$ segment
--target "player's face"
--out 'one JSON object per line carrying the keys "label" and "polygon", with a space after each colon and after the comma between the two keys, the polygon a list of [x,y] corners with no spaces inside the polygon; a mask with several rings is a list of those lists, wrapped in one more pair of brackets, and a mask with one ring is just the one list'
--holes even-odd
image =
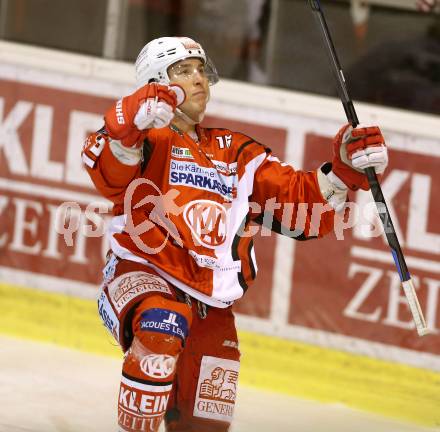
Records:
{"label": "player's face", "polygon": [[205,112],[207,103],[209,99],[209,85],[208,80],[203,62],[199,59],[195,58],[189,58],[176,63],[168,69],[168,74],[170,78],[170,84],[177,84],[182,87],[185,92],[186,98],[183,104],[179,108],[193,119],[198,119]]}

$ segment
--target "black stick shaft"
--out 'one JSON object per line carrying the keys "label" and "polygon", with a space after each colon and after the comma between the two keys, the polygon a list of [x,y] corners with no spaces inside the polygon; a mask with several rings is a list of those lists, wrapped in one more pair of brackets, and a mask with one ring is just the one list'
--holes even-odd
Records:
{"label": "black stick shaft", "polygon": [[[367,168],[365,171],[367,176],[371,191],[378,210],[379,216],[382,222],[387,239],[400,277],[402,282],[410,280],[410,275],[394,228],[389,211],[374,168]],[[310,5],[316,16],[319,22],[323,38],[328,51],[332,66],[332,70],[338,84],[338,91],[349,123],[354,127],[358,125],[359,121],[352,101],[348,93],[344,75],[333,43],[330,34],[319,0],[309,0]]]}
{"label": "black stick shaft", "polygon": [[338,84],[337,88],[345,113],[350,124],[355,128],[359,123],[359,121],[354,106],[347,89],[344,75],[333,43],[330,34],[325,17],[320,6],[319,0],[308,0],[319,22],[320,27],[322,31],[322,34],[332,66],[332,71]]}

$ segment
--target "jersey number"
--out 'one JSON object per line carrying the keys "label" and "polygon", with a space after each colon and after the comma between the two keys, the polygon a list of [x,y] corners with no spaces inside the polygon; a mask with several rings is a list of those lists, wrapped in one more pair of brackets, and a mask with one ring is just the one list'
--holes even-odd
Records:
{"label": "jersey number", "polygon": [[226,135],[224,136],[220,136],[216,137],[217,141],[218,141],[219,147],[220,149],[229,148],[230,148],[232,140],[232,135]]}

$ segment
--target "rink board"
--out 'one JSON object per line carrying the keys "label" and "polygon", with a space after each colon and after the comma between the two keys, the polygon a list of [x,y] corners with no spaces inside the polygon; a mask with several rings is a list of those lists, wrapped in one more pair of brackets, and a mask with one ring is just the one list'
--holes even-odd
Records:
{"label": "rink board", "polygon": [[[439,193],[440,132],[438,118],[359,104],[357,113],[364,123],[380,123],[384,130],[390,152],[391,163],[382,183],[399,237],[415,282],[420,301],[433,335],[422,338],[417,337],[399,285],[392,259],[383,238],[367,239],[362,233],[368,226],[364,221],[355,228],[332,234],[323,240],[297,243],[288,238],[274,235],[257,235],[256,245],[259,274],[256,283],[236,306],[239,327],[245,332],[293,340],[308,344],[434,370],[440,372],[439,305],[440,271],[440,207],[434,199]],[[6,131],[0,137],[0,218],[2,229],[0,236],[0,280],[15,285],[62,293],[84,299],[95,298],[107,245],[105,237],[87,238],[84,227],[95,227],[85,215],[86,208],[92,201],[104,207],[108,204],[98,197],[81,165],[79,153],[86,134],[102,126],[102,114],[114,100],[133,90],[132,66],[125,64],[2,42],[0,46],[0,121]],[[331,156],[331,138],[345,120],[338,100],[224,81],[214,87],[205,126],[227,127],[244,132],[273,149],[275,155],[297,168],[314,169]],[[56,230],[58,205],[66,201],[78,203],[81,210],[71,247]],[[353,202],[362,203],[369,199],[368,192],[351,195]]]}
{"label": "rink board", "polygon": [[[240,383],[252,387],[270,390],[293,396],[330,403],[340,403],[347,406],[430,427],[440,426],[440,373],[371,358],[318,347],[307,344],[254,333],[242,330],[239,334],[241,354]],[[0,318],[0,330],[2,334],[52,343],[84,351],[111,356],[122,359],[122,355],[114,340],[102,325],[96,312],[96,302],[67,295],[0,284],[0,296],[5,312]]]}

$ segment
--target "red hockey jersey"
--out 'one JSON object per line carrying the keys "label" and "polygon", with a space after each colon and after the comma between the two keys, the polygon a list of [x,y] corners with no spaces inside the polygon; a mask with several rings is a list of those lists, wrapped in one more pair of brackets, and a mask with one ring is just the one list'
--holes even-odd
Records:
{"label": "red hockey jersey", "polygon": [[118,257],[143,263],[154,268],[163,278],[195,298],[215,307],[226,307],[241,296],[256,276],[257,271],[252,236],[260,223],[269,224],[274,231],[297,229],[289,234],[297,239],[323,236],[333,228],[334,212],[329,210],[313,218],[314,205],[322,209],[326,202],[320,192],[315,172],[296,171],[273,156],[270,150],[244,134],[224,129],[208,129],[197,127],[198,144],[188,135],[171,126],[163,129],[150,129],[141,133],[138,139],[144,143],[142,161],[125,160],[113,150],[112,141],[104,132],[90,135],[83,150],[83,159],[87,170],[99,192],[114,203],[113,220],[108,232],[112,250]]}

